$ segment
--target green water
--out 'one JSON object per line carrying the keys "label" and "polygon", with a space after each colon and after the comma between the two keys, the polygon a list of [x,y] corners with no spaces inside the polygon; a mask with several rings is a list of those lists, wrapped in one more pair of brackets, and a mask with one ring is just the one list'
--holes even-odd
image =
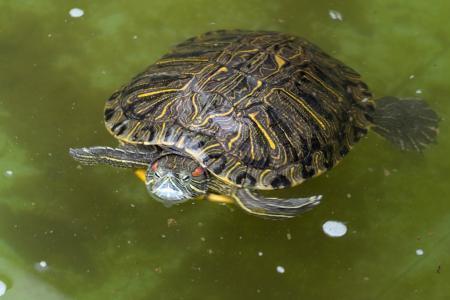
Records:
{"label": "green water", "polygon": [[[240,1],[142,1],[27,1],[1,0],[0,10],[0,282],[6,284],[7,291],[0,299],[426,299],[450,299],[450,192],[449,127],[446,120],[449,113],[450,27],[448,23],[449,4],[438,1],[344,1]],[[168,209],[148,197],[144,187],[129,170],[119,170],[106,167],[80,167],[67,155],[70,146],[116,145],[103,126],[102,116],[104,101],[114,90],[165,52],[174,43],[201,32],[222,28],[263,29],[283,31],[306,37],[359,71],[376,95],[414,96],[417,90],[442,117],[439,142],[422,155],[401,153],[373,133],[359,143],[342,163],[330,172],[295,189],[279,192],[281,196],[323,194],[325,199],[319,207],[296,219],[280,222],[261,220],[247,215],[237,208],[207,203],[186,204]],[[347,234],[339,238],[327,237],[321,229],[326,220],[339,220],[348,226]],[[85,14],[80,18],[69,17],[69,9],[81,7]],[[343,21],[332,20],[327,12],[332,9],[342,12]],[[285,273],[277,273],[277,266],[284,267]],[[415,254],[421,248],[424,255]]]}

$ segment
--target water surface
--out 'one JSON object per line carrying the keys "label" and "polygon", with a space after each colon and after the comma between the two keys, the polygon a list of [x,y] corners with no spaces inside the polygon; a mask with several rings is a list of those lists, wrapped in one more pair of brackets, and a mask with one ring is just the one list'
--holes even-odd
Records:
{"label": "water surface", "polygon": [[[188,1],[24,1],[2,0],[0,6],[0,279],[7,289],[1,299],[364,299],[448,299],[450,295],[450,191],[449,128],[446,120],[449,113],[450,28],[447,22],[450,5],[437,1],[312,1]],[[205,31],[223,28],[278,30],[306,37],[360,72],[376,95],[421,96],[442,116],[439,143],[422,154],[402,153],[374,134],[361,141],[341,164],[330,172],[297,188],[279,192],[281,196],[323,194],[325,199],[319,207],[297,219],[281,222],[262,220],[247,215],[237,208],[197,202],[168,209],[148,197],[144,187],[129,170],[119,170],[106,167],[79,167],[68,155],[68,147],[94,145],[116,145],[105,129],[102,119],[104,100],[117,88],[168,50],[171,45]],[[322,226],[328,220],[342,221],[347,227],[345,236],[333,238],[323,233]],[[75,19],[68,12],[79,7],[85,14]],[[340,12],[343,21],[330,16],[329,10]]]}

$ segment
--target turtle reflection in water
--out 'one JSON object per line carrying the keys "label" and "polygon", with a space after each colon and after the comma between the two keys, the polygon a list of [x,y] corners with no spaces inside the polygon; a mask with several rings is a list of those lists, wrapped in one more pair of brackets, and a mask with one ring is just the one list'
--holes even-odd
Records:
{"label": "turtle reflection in water", "polygon": [[321,196],[282,199],[263,197],[257,191],[293,187],[334,167],[365,134],[371,129],[402,149],[421,151],[436,139],[439,117],[422,100],[385,97],[375,101],[367,86],[356,72],[305,39],[276,32],[230,30],[223,30],[207,33],[184,41],[117,91],[107,100],[104,115],[107,129],[119,142],[118,148],[96,147],[69,149],[73,158],[84,164],[108,164],[118,167],[146,169],[141,175],[151,196],[166,204],[178,203],[199,197],[226,203],[234,202],[250,214],[270,218],[290,218],[320,203]]}

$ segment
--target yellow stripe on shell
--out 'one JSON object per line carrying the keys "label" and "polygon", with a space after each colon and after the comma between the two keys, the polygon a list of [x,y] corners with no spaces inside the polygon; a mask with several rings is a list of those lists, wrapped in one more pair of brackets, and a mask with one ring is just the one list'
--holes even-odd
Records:
{"label": "yellow stripe on shell", "polygon": [[213,64],[206,64],[201,70],[197,72],[193,72],[183,71],[182,75],[183,74],[186,74],[195,75],[204,73],[206,69],[210,68],[211,67],[216,65]]}
{"label": "yellow stripe on shell", "polygon": [[223,113],[212,114],[205,118],[201,124],[195,126],[205,126],[208,122],[211,119],[215,117],[221,117],[226,116],[230,114],[234,111],[234,108],[230,108],[229,110]]}
{"label": "yellow stripe on shell", "polygon": [[338,99],[342,99],[342,95],[336,93],[336,91],[331,88],[322,80],[313,74],[307,71],[304,71],[304,73],[308,75],[316,81],[325,88],[331,93]]}
{"label": "yellow stripe on shell", "polygon": [[279,90],[280,90],[286,94],[291,98],[293,99],[303,107],[316,121],[324,130],[326,128],[325,123],[320,116],[315,113],[303,99],[297,96],[292,93],[281,88],[276,88]]}
{"label": "yellow stripe on shell", "polygon": [[134,127],[133,125],[124,139],[125,140],[130,140],[130,138],[135,132],[139,127],[139,124],[134,124]]}
{"label": "yellow stripe on shell", "polygon": [[256,118],[256,115],[259,113],[257,112],[253,113],[250,113],[249,116],[255,123],[259,129],[261,131],[268,142],[271,149],[275,149],[276,147],[275,143],[274,142],[266,130],[262,125]]}
{"label": "yellow stripe on shell", "polygon": [[158,120],[165,116],[169,107],[174,103],[172,102],[174,102],[179,98],[175,98],[173,99],[166,104],[161,112],[155,119],[156,120]]}
{"label": "yellow stripe on shell", "polygon": [[259,49],[250,49],[246,50],[241,50],[234,53],[232,57],[234,58],[235,57],[239,55],[239,54],[246,53],[254,53],[260,51]]}
{"label": "yellow stripe on shell", "polygon": [[138,98],[141,98],[154,95],[165,93],[168,93],[177,92],[183,89],[184,89],[184,87],[181,89],[171,89],[159,90],[145,93],[137,95]]}
{"label": "yellow stripe on shell", "polygon": [[234,165],[228,170],[224,177],[229,178],[230,173],[231,173],[242,164],[240,163],[242,162],[236,161]]}
{"label": "yellow stripe on shell", "polygon": [[241,135],[242,125],[243,124],[239,123],[239,128],[237,133],[233,138],[232,137],[228,143],[228,148],[231,149],[232,145],[239,139]]}
{"label": "yellow stripe on shell", "polygon": [[191,119],[192,120],[193,120],[197,117],[198,113],[198,107],[196,101],[196,100],[198,96],[198,94],[194,93],[191,97],[191,101],[192,105],[194,108],[194,113]]}
{"label": "yellow stripe on shell", "polygon": [[280,70],[286,63],[286,62],[282,57],[277,54],[274,55],[275,59],[275,60],[277,64],[278,70]]}
{"label": "yellow stripe on shell", "polygon": [[217,90],[218,93],[223,94],[227,93],[229,91],[234,90],[235,87],[246,78],[242,75],[240,74],[238,74],[234,76],[231,76],[231,78],[223,81],[222,83],[222,87]]}
{"label": "yellow stripe on shell", "polygon": [[253,161],[255,158],[254,147],[252,134],[250,132],[249,136],[250,142],[250,154]]}
{"label": "yellow stripe on shell", "polygon": [[204,148],[202,148],[202,151],[206,153],[207,151],[214,148],[218,146],[222,146],[218,143],[213,143],[215,144],[212,144]]}
{"label": "yellow stripe on shell", "polygon": [[156,138],[158,144],[161,144],[162,138],[165,133],[164,130],[165,132],[166,123],[162,123],[162,127],[160,131],[160,133],[157,138],[157,140]]}
{"label": "yellow stripe on shell", "polygon": [[199,87],[200,90],[215,76],[219,74],[224,72],[228,72],[228,68],[224,66],[220,68],[205,80]]}
{"label": "yellow stripe on shell", "polygon": [[294,60],[293,59],[298,57],[302,55],[303,55],[303,49],[301,48],[297,49],[299,50],[298,53],[295,54],[287,58],[290,60]]}
{"label": "yellow stripe on shell", "polygon": [[235,107],[241,103],[243,101],[254,94],[255,93],[257,89],[259,89],[262,85],[263,84],[261,80],[258,80],[256,85],[249,94],[246,95],[239,100],[234,103],[233,106]]}

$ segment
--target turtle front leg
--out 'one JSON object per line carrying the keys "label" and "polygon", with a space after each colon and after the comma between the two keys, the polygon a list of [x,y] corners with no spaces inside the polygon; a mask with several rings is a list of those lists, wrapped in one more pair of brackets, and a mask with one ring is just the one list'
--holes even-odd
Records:
{"label": "turtle front leg", "polygon": [[71,148],[69,151],[70,155],[76,160],[82,164],[86,165],[107,164],[117,167],[130,168],[147,168],[151,162],[152,162],[160,155],[161,151],[158,147],[154,146],[142,147],[137,147],[128,145],[126,146],[121,146],[118,148],[105,147],[101,146],[85,148]]}
{"label": "turtle front leg", "polygon": [[144,183],[146,183],[146,178],[147,170],[145,169],[136,169],[134,172],[134,173],[138,178],[140,180]]}
{"label": "turtle front leg", "polygon": [[309,210],[320,203],[322,197],[321,195],[304,198],[288,198],[284,199],[278,198],[270,198],[258,195],[247,189],[237,189],[232,195],[236,203],[247,212],[253,215],[264,218],[275,219],[285,219],[294,217],[299,214]]}
{"label": "turtle front leg", "polygon": [[208,193],[205,198],[209,201],[212,202],[224,204],[234,204],[235,202],[233,198],[233,197],[211,193]]}

